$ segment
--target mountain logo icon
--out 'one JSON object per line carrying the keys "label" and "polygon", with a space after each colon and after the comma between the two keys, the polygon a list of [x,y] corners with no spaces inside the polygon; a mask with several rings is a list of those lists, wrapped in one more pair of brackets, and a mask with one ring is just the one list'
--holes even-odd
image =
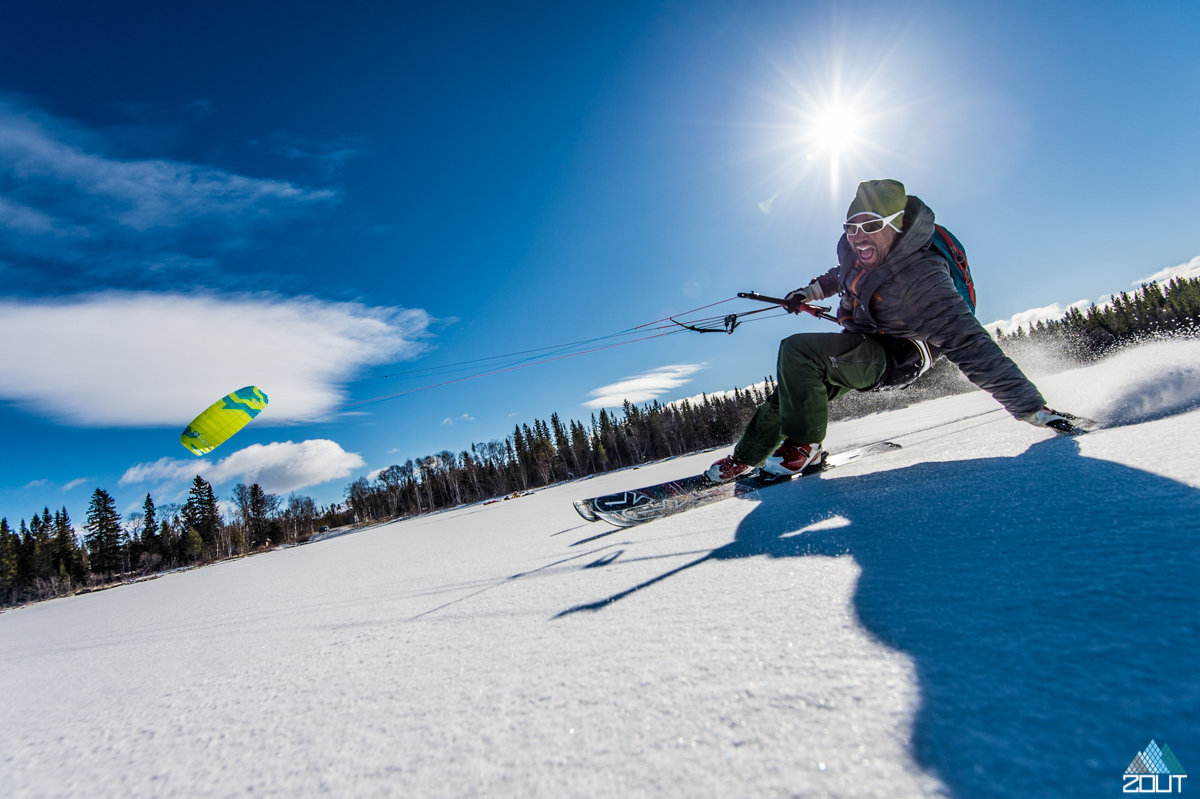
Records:
{"label": "mountain logo icon", "polygon": [[[1165,744],[1161,747],[1152,739],[1150,744],[1134,758],[1125,772],[1123,793],[1182,793],[1182,783],[1187,776],[1184,769],[1170,748]],[[1165,776],[1165,788],[1161,786]]]}

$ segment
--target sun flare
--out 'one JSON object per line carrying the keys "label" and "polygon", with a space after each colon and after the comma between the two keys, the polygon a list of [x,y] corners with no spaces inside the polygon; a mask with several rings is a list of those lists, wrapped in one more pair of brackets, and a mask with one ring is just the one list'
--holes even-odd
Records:
{"label": "sun flare", "polygon": [[[831,192],[836,193],[840,175],[840,164],[843,154],[854,154],[862,126],[861,118],[850,109],[840,104],[832,104],[815,112],[812,116],[806,138],[811,149],[818,153],[826,154],[829,160]],[[814,153],[810,152],[807,157],[811,159]]]}
{"label": "sun flare", "polygon": [[854,113],[847,109],[835,106],[818,113],[813,121],[811,136],[813,142],[818,149],[835,153],[853,146],[860,128],[860,122]]}
{"label": "sun flare", "polygon": [[[886,52],[872,58],[849,57],[845,43],[836,39],[821,53],[819,47],[795,58],[767,56],[770,73],[753,93],[766,102],[763,118],[752,127],[764,134],[757,142],[758,153],[773,160],[754,198],[762,214],[776,214],[781,206],[798,197],[839,208],[847,191],[860,179],[880,174],[885,164],[912,159],[901,143],[909,140],[917,109],[927,102],[925,92],[913,94],[886,78],[897,70]],[[811,192],[814,184],[828,180],[829,192]]]}

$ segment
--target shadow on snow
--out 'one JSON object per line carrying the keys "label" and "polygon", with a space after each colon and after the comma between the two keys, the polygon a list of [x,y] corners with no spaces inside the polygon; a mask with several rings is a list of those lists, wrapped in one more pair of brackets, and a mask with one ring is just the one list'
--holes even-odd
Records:
{"label": "shadow on snow", "polygon": [[[922,698],[913,733],[914,757],[941,777],[956,796],[1095,796],[1121,793],[1121,773],[1151,738],[1170,744],[1184,765],[1200,772],[1200,721],[1200,491],[1173,480],[1111,462],[1081,457],[1075,441],[1051,438],[1014,457],[923,464],[851,478],[807,481],[762,492],[760,504],[739,524],[734,541],[701,558],[599,602],[574,607],[559,615],[596,610],[706,561],[753,557],[853,556],[862,569],[853,603],[861,624],[887,646],[908,654],[915,663]],[[849,526],[791,534],[835,514],[849,519]]]}

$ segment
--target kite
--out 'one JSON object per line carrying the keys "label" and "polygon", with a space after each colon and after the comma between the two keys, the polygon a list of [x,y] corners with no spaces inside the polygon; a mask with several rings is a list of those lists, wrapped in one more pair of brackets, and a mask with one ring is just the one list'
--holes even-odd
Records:
{"label": "kite", "polygon": [[181,444],[195,455],[202,456],[210,452],[240,430],[266,407],[269,398],[256,386],[249,386],[234,391],[212,405],[192,421],[181,434]]}

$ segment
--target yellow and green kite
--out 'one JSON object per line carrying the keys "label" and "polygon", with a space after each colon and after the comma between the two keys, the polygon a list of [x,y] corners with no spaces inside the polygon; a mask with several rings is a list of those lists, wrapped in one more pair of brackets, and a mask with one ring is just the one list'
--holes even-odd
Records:
{"label": "yellow and green kite", "polygon": [[181,434],[181,444],[198,457],[209,453],[236,433],[262,411],[268,403],[268,397],[257,386],[247,386],[231,393],[215,403],[194,419]]}

